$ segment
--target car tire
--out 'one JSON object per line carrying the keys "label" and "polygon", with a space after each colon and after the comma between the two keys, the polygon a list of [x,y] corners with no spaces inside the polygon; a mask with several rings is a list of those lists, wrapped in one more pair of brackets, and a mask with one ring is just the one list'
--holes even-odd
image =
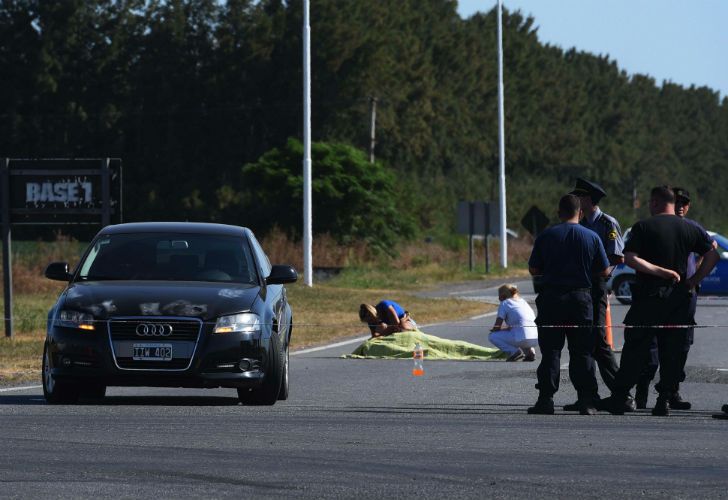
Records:
{"label": "car tire", "polygon": [[289,360],[290,356],[289,351],[289,347],[286,347],[283,359],[282,376],[282,380],[281,385],[278,396],[277,400],[287,400],[289,396]]}
{"label": "car tire", "polygon": [[80,394],[78,386],[72,383],[65,381],[59,381],[54,379],[51,372],[52,368],[50,360],[50,354],[47,341],[44,346],[42,365],[42,380],[44,399],[51,404],[72,404],[77,402]]}
{"label": "car tire", "polygon": [[613,290],[618,301],[623,304],[628,305],[632,303],[632,298],[631,284],[635,282],[635,277],[632,275],[622,275],[615,278],[613,285]]}
{"label": "car tire", "polygon": [[270,350],[268,358],[268,365],[266,369],[263,381],[260,386],[254,389],[240,388],[237,389],[239,401],[244,404],[249,405],[274,405],[278,399],[283,377],[283,354],[278,337],[278,333],[272,333],[270,341]]}
{"label": "car tire", "polygon": [[84,398],[95,400],[100,400],[104,398],[106,394],[107,387],[104,385],[92,385],[81,388],[80,392],[80,396]]}

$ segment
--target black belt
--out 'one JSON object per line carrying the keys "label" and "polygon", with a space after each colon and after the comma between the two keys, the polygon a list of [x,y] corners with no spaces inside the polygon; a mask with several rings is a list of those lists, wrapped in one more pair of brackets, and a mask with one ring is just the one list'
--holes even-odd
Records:
{"label": "black belt", "polygon": [[552,285],[544,285],[543,288],[544,291],[550,291],[562,293],[573,292],[578,292],[591,293],[591,288],[575,287],[570,286]]}

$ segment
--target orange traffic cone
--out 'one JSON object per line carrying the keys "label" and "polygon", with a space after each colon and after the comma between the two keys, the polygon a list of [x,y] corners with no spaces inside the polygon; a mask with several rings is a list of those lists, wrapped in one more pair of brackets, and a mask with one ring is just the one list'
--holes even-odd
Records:
{"label": "orange traffic cone", "polygon": [[606,342],[610,347],[613,351],[614,346],[613,343],[612,327],[611,316],[611,312],[609,300],[607,302],[605,320]]}

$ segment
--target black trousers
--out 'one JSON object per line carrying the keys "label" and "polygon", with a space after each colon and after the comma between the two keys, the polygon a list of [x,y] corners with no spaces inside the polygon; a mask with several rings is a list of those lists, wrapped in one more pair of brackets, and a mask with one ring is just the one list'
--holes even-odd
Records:
{"label": "black trousers", "polygon": [[650,356],[650,348],[656,341],[660,375],[660,382],[656,387],[662,398],[670,398],[678,391],[683,367],[683,360],[688,332],[686,328],[652,328],[651,325],[670,325],[691,323],[693,316],[690,312],[692,294],[680,284],[669,286],[644,286],[633,288],[633,303],[625,319],[625,324],[637,326],[625,329],[625,343],[622,351],[621,364],[615,380],[613,393],[620,398],[626,395],[639,380],[645,369],[646,363]]}
{"label": "black trousers", "polygon": [[[655,338],[651,344],[648,352],[645,358],[645,364],[637,383],[637,386],[648,387],[654,378],[658,370],[659,362],[657,338]],[[694,343],[694,328],[684,329],[684,339],[683,348],[679,355],[680,369],[680,383],[686,379],[685,367],[691,345]],[[690,317],[694,321],[697,305],[697,292],[691,298],[689,313]]]}
{"label": "black trousers", "polygon": [[611,347],[607,342],[606,337],[606,315],[608,303],[608,294],[605,280],[599,279],[592,288],[591,295],[592,296],[595,343],[593,357],[599,369],[603,381],[610,391],[614,391],[614,380],[619,367]]}
{"label": "black trousers", "polygon": [[[551,397],[559,390],[561,355],[565,341],[568,341],[570,378],[577,392],[580,401],[593,401],[597,396],[597,382],[595,376],[595,364],[592,355],[595,343],[595,337],[592,329],[593,311],[591,295],[587,290],[569,291],[543,290],[537,297],[536,302],[538,313],[536,321],[538,327],[538,341],[542,356],[537,372],[537,387],[541,397]],[[544,327],[547,325],[586,325],[579,328]]]}

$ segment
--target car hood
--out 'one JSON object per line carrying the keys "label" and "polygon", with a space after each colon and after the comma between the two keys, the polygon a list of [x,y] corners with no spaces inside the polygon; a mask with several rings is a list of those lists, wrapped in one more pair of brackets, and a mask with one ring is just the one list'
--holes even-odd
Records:
{"label": "car hood", "polygon": [[98,319],[125,316],[177,316],[192,317],[208,320],[222,315],[246,311],[251,309],[260,292],[260,286],[244,284],[197,282],[100,281],[94,282],[73,283],[66,289],[60,302],[61,307],[91,313]]}

